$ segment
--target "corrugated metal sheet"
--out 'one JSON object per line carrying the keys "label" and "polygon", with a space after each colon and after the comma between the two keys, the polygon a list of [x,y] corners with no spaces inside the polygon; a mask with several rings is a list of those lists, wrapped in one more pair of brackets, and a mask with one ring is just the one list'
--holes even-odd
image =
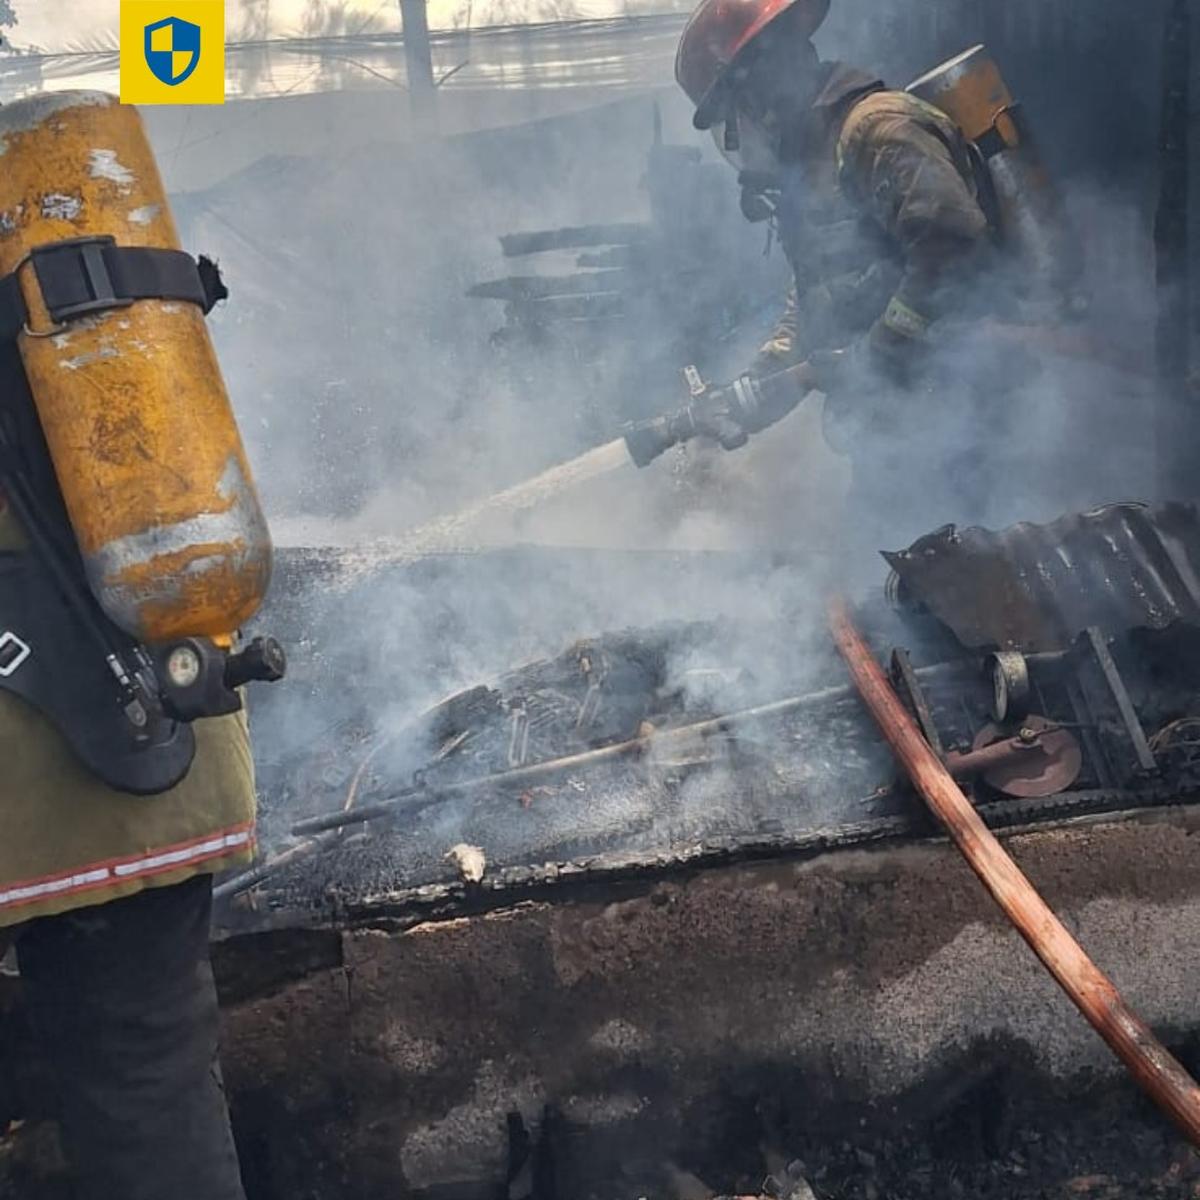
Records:
{"label": "corrugated metal sheet", "polygon": [[1136,628],[1162,629],[1180,621],[1200,625],[1200,522],[1194,507],[1174,504],[1155,509],[1135,504],[1116,504],[1042,525],[1019,524],[1002,531],[948,526],[915,542],[905,551],[885,555],[909,595],[950,628],[959,641],[971,649],[994,646],[1032,652],[1065,649],[1086,628],[1097,625],[1109,638]]}

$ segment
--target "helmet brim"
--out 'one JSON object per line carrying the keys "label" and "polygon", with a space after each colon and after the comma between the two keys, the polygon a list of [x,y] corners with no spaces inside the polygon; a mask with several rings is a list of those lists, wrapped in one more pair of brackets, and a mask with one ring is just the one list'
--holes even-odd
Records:
{"label": "helmet brim", "polygon": [[695,109],[692,122],[695,129],[702,131],[708,130],[719,121],[725,118],[731,97],[731,91],[728,67],[708,90]]}

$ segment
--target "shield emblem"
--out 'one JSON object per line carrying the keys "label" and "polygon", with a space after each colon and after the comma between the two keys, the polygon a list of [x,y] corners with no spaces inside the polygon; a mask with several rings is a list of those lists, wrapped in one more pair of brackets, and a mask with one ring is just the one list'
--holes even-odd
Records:
{"label": "shield emblem", "polygon": [[146,26],[144,32],[144,54],[149,69],[159,81],[173,87],[186,80],[196,68],[200,55],[201,26],[173,17]]}

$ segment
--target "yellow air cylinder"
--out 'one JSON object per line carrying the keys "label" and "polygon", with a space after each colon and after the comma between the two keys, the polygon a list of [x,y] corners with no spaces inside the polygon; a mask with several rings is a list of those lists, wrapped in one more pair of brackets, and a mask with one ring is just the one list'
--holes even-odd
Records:
{"label": "yellow air cylinder", "polygon": [[1019,115],[1019,110],[994,61],[983,45],[977,45],[935,68],[908,86],[907,91],[945,112],[985,156],[995,194],[1002,234],[1025,264],[1035,289],[1041,284],[1068,299],[1078,283],[1082,270],[1082,251],[1079,239],[1064,217],[1058,192]]}
{"label": "yellow air cylinder", "polygon": [[112,235],[118,245],[179,250],[179,238],[138,110],[96,91],[43,94],[0,107],[0,277],[15,271],[30,318],[18,344],[65,504],[95,597],[114,623],[145,643],[183,636],[222,638],[239,628],[258,608],[268,588],[273,548],[201,307],[185,301],[144,300],[52,325],[28,256],[32,247],[85,236]]}

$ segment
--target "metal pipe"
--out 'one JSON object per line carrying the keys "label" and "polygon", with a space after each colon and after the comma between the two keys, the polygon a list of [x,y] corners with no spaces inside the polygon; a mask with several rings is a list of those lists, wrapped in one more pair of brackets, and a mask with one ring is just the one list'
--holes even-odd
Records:
{"label": "metal pipe", "polygon": [[411,788],[377,804],[306,819],[298,822],[292,828],[293,835],[309,834],[394,815],[399,807],[412,797],[425,795],[435,802],[455,794],[527,783],[625,758],[650,748],[668,744],[672,741],[723,731],[734,725],[787,713],[806,706],[846,699],[854,695],[854,688],[841,686],[783,700],[595,749],[481,777],[455,781],[429,788]]}
{"label": "metal pipe", "polygon": [[224,880],[213,888],[213,901],[220,901],[245,891],[264,881],[273,874],[287,866],[310,857],[341,839],[341,830],[315,837],[277,853],[236,875]]}
{"label": "metal pipe", "polygon": [[1068,996],[1156,1103],[1175,1119],[1195,1145],[1200,1145],[1200,1088],[1120,995],[1112,982],[1094,964],[999,843],[920,734],[852,620],[847,603],[839,598],[829,603],[829,628],[862,698],[909,777],[994,899]]}
{"label": "metal pipe", "polygon": [[1028,761],[1031,754],[1044,756],[1044,751],[1034,736],[1032,740],[1023,740],[1019,737],[1008,738],[978,749],[963,753],[952,751],[945,755],[945,764],[953,779],[966,778],[1018,760]]}
{"label": "metal pipe", "polygon": [[[654,747],[669,746],[673,740],[693,738],[726,730],[735,726],[805,708],[852,698],[857,694],[853,686],[845,685],[816,691],[584,752],[528,765],[516,769],[429,787],[412,787],[373,805],[307,818],[293,824],[292,835],[306,835],[397,815],[401,811],[409,815],[451,796],[478,790],[523,784],[622,759]],[[957,671],[971,672],[972,662],[964,660],[931,665],[914,671],[918,677],[939,677]],[[408,802],[421,796],[425,801],[417,806]]]}

